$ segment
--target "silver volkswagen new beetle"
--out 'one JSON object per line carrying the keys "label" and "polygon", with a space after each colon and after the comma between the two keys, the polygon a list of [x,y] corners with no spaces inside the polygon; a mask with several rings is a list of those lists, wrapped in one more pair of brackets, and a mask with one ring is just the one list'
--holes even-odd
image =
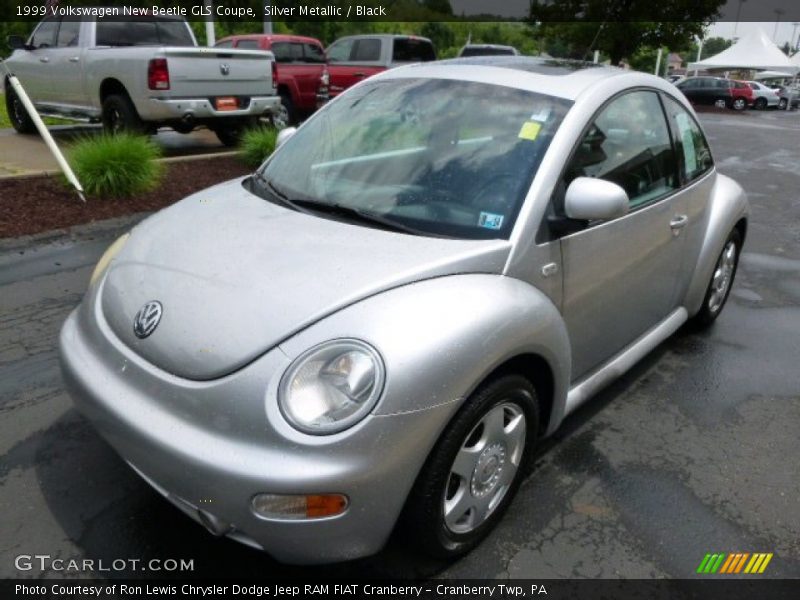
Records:
{"label": "silver volkswagen new beetle", "polygon": [[321,563],[361,557],[379,551],[396,528],[426,552],[450,557],[469,551],[495,526],[515,494],[538,441],[553,432],[568,414],[690,320],[708,326],[721,312],[731,287],[747,228],[748,204],[740,185],[717,172],[705,136],[685,98],[669,83],[649,75],[591,65],[517,57],[485,57],[402,67],[370,78],[338,97],[296,131],[284,131],[278,150],[252,175],[201,191],[148,218],[112,245],[95,268],[86,297],[63,327],[60,346],[64,377],[77,405],[136,472],[170,501],[213,533],[230,537],[292,563]]}

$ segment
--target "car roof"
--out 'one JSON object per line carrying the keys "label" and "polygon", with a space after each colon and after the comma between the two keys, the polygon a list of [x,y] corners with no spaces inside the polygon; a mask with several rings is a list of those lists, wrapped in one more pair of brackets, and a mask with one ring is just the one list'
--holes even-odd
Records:
{"label": "car roof", "polygon": [[385,39],[414,39],[429,42],[432,40],[422,36],[403,34],[359,34],[355,35],[350,35],[337,38],[333,43],[335,43],[341,40],[350,39],[372,38]]}
{"label": "car roof", "polygon": [[266,39],[272,42],[298,42],[313,43],[317,45],[322,45],[318,39],[310,37],[287,34],[233,34],[217,40],[217,43],[229,40],[256,39],[254,40]]}
{"label": "car roof", "polygon": [[481,48],[504,49],[513,49],[514,47],[509,45],[491,44],[466,44],[463,48]]}
{"label": "car roof", "polygon": [[416,77],[455,79],[506,85],[572,100],[592,86],[611,77],[635,76],[641,80],[643,76],[648,84],[659,88],[672,85],[652,75],[581,61],[521,56],[477,56],[421,63],[395,68],[376,76],[384,79]]}

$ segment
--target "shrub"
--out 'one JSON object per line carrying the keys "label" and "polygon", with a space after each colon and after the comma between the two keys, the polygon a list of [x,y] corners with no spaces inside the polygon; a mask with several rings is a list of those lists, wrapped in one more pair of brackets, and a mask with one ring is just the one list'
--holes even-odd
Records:
{"label": "shrub", "polygon": [[163,165],[155,160],[161,156],[161,150],[147,137],[124,133],[114,135],[104,134],[98,136],[81,139],[70,147],[68,152],[69,162],[87,194],[92,196],[123,197],[136,195],[155,188],[163,175]]}
{"label": "shrub", "polygon": [[243,134],[240,145],[240,154],[243,161],[249,166],[254,168],[260,165],[275,149],[277,135],[278,131],[274,127],[260,126],[246,130]]}

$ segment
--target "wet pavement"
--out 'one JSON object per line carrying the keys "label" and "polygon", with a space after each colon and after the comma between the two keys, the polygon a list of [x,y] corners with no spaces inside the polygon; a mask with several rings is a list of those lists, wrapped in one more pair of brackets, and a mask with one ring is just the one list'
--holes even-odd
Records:
{"label": "wet pavement", "polygon": [[[771,552],[775,555],[763,577],[800,577],[800,195],[800,146],[789,142],[800,134],[800,114],[702,115],[720,171],[738,179],[748,191],[754,212],[733,294],[715,327],[704,333],[681,330],[627,374],[568,419],[557,434],[542,445],[533,474],[526,480],[505,519],[479,548],[461,560],[449,564],[422,559],[396,543],[376,557],[344,565],[301,569],[279,566],[264,555],[227,540],[213,538],[142,483],[72,407],[63,389],[57,367],[55,344],[59,326],[83,293],[93,264],[106,244],[130,224],[125,221],[83,229],[71,236],[0,242],[0,512],[0,577],[41,576],[40,570],[16,571],[13,558],[20,554],[46,554],[62,558],[193,559],[196,575],[280,577],[415,577],[692,577],[706,552]],[[134,572],[139,577],[164,573]]]}

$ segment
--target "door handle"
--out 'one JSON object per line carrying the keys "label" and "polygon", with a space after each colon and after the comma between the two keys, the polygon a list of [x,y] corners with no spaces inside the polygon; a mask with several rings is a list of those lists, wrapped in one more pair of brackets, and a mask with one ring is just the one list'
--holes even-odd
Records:
{"label": "door handle", "polygon": [[365,75],[365,73],[363,72],[357,72],[353,74],[355,75],[353,76],[358,77],[364,77]]}
{"label": "door handle", "polygon": [[80,58],[77,56],[72,56],[74,57],[70,57],[69,60],[70,62],[75,63],[79,62]]}
{"label": "door handle", "polygon": [[47,63],[50,61],[49,57],[44,56],[39,58],[39,61],[43,63]]}
{"label": "door handle", "polygon": [[676,215],[670,222],[670,227],[673,231],[674,235],[678,235],[681,229],[687,225],[689,220],[687,215]]}

